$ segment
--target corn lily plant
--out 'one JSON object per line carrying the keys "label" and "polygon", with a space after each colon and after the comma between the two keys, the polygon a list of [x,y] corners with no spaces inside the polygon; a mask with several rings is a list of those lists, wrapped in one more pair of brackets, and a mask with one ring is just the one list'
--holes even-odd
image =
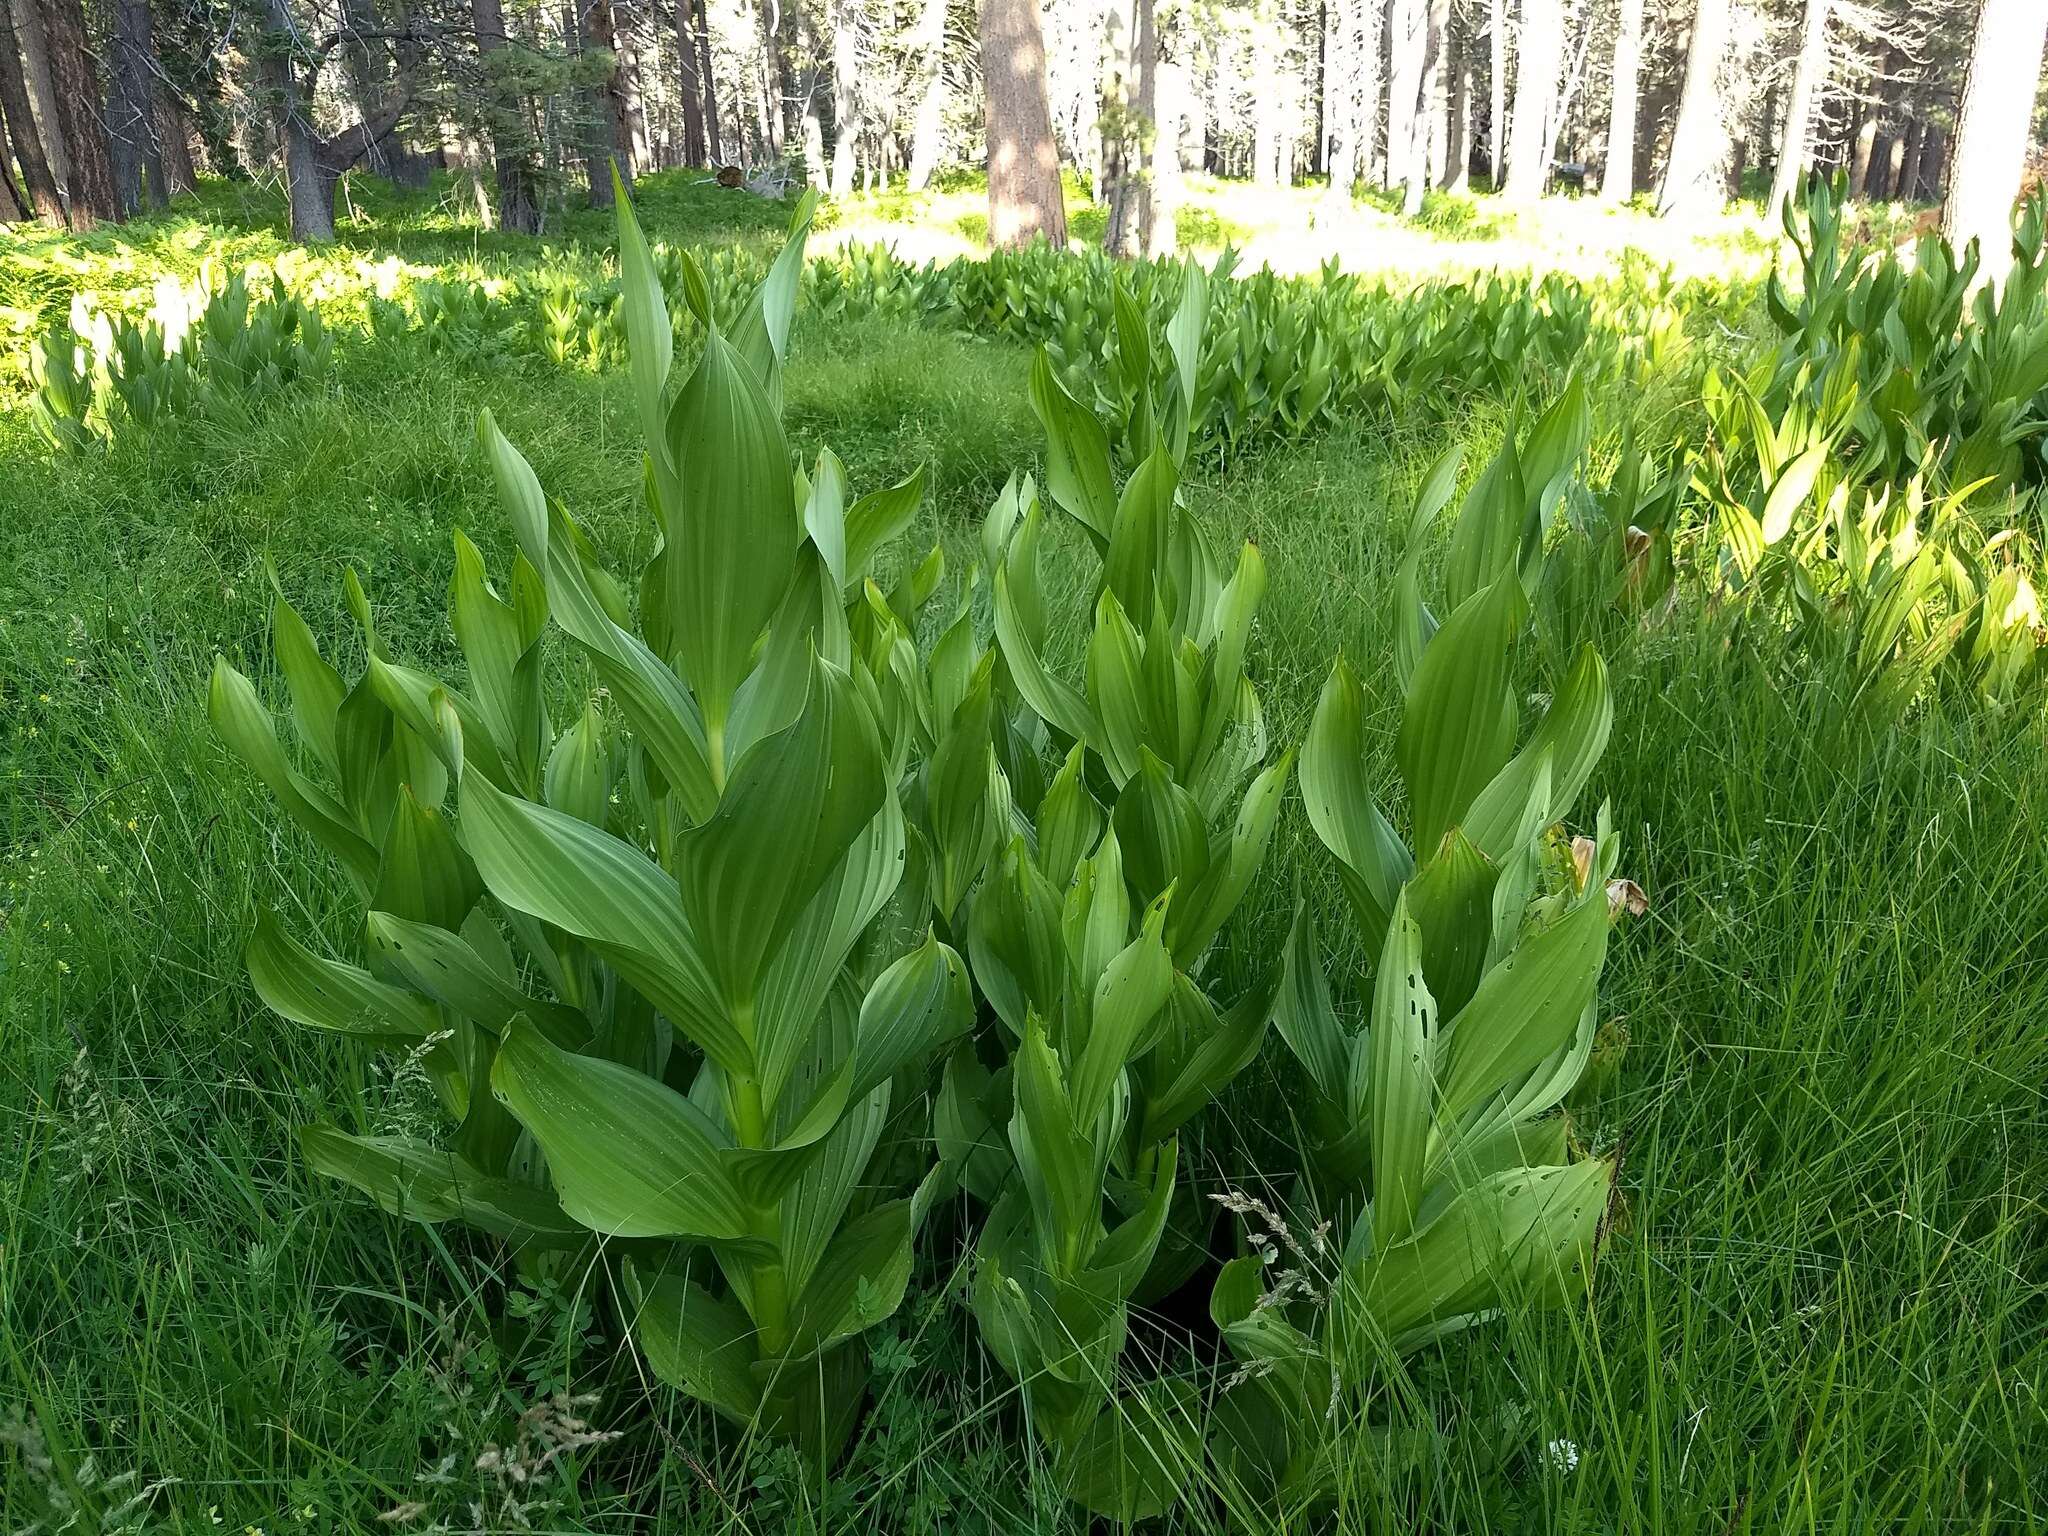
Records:
{"label": "corn lily plant", "polygon": [[[248,958],[259,994],[282,1015],[420,1053],[457,1128],[448,1146],[316,1126],[304,1136],[308,1161],[418,1220],[462,1219],[525,1246],[583,1249],[615,1262],[622,1315],[655,1372],[735,1423],[793,1437],[823,1460],[845,1437],[864,1394],[863,1330],[895,1310],[909,1278],[913,1234],[937,1182],[890,1199],[905,1141],[891,1131],[895,1080],[972,1022],[965,964],[924,930],[923,890],[901,893],[906,831],[872,677],[853,647],[845,609],[896,512],[858,517],[793,474],[779,419],[779,378],[810,209],[801,208],[787,248],[729,330],[685,261],[682,280],[706,333],[696,365],[671,395],[673,332],[650,253],[621,193],[622,303],[658,547],[638,580],[638,623],[584,536],[486,414],[479,436],[517,540],[507,601],[490,588],[479,553],[458,535],[451,619],[469,667],[466,692],[387,657],[351,578],[367,654],[364,676],[346,684],[281,602],[275,646],[312,776],[291,761],[247,678],[218,662],[210,700],[215,726],[299,821],[343,861],[368,907],[369,965],[325,959],[262,920]],[[551,628],[603,686],[606,712],[588,701],[558,730],[543,700]]]}
{"label": "corn lily plant", "polygon": [[[1613,845],[1602,814],[1598,840],[1571,847],[1558,829],[1600,758],[1612,720],[1605,668],[1590,649],[1581,652],[1537,726],[1521,744],[1513,676],[1535,553],[1519,535],[1527,508],[1524,463],[1566,474],[1575,455],[1546,440],[1559,416],[1481,474],[1456,521],[1447,571],[1452,607],[1439,628],[1405,588],[1408,632],[1423,637],[1407,678],[1394,755],[1407,796],[1409,836],[1398,835],[1369,790],[1364,689],[1342,659],[1326,684],[1303,752],[1302,787],[1313,830],[1333,855],[1372,968],[1363,1027],[1349,1028],[1336,1006],[1305,909],[1290,936],[1275,1023],[1307,1077],[1322,1154],[1305,1193],[1339,1234],[1283,1278],[1257,1254],[1231,1261],[1215,1282],[1211,1314],[1242,1363],[1211,1447],[1228,1475],[1310,1496],[1323,1488],[1335,1406],[1386,1361],[1514,1303],[1561,1303],[1583,1292],[1614,1172],[1610,1162],[1573,1157],[1560,1107],[1593,1050],[1596,988],[1608,941]],[[1448,499],[1451,476],[1441,464],[1418,500],[1418,533]]]}

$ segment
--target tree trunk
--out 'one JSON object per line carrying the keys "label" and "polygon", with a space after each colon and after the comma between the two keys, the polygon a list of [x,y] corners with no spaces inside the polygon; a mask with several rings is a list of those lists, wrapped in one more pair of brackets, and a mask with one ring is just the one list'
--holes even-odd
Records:
{"label": "tree trunk", "polygon": [[1917,196],[1921,154],[1925,139],[1925,126],[1921,113],[1916,110],[1910,117],[1899,142],[1899,162],[1892,180],[1891,196],[1894,201],[1909,202]]}
{"label": "tree trunk", "polygon": [[1835,0],[1806,0],[1801,46],[1793,74],[1787,110],[1772,184],[1763,213],[1773,224],[1781,218],[1786,204],[1799,195],[1811,162],[1811,121],[1815,102],[1824,85],[1828,67],[1827,29]]}
{"label": "tree trunk", "polygon": [[172,198],[193,192],[197,184],[197,173],[192,154],[190,127],[184,106],[167,83],[159,79],[155,84],[153,98],[158,137],[167,193]]}
{"label": "tree trunk", "polygon": [[1548,183],[1559,71],[1563,47],[1562,0],[1524,0],[1520,59],[1508,153],[1508,169],[1503,191],[1511,201],[1530,203],[1541,197]]}
{"label": "tree trunk", "polygon": [[87,230],[97,221],[117,218],[118,202],[105,126],[105,112],[80,0],[41,0],[43,27],[58,115],[70,162],[68,217],[73,230]]}
{"label": "tree trunk", "polygon": [[[790,66],[800,94],[800,110],[798,114],[807,178],[811,186],[823,190],[827,189],[829,168],[825,156],[823,126],[819,110],[820,85],[818,72],[813,62],[819,57],[816,37],[802,0],[785,0],[785,16],[793,18],[795,42],[791,45]],[[801,74],[796,73],[801,59]]]}
{"label": "tree trunk", "polygon": [[704,102],[707,86],[701,71],[697,41],[695,0],[675,0],[673,14],[677,43],[683,131],[682,156],[685,165],[698,169],[711,163],[712,157],[707,142]]}
{"label": "tree trunk", "polygon": [[1887,49],[1876,101],[1863,104],[1853,144],[1850,174],[1850,196],[1860,200],[1870,196],[1870,178],[1880,129],[1890,117],[1896,72],[1901,59],[1895,49]]}
{"label": "tree trunk", "polygon": [[1106,245],[1113,254],[1129,257],[1140,255],[1150,246],[1152,218],[1148,141],[1153,139],[1157,118],[1157,47],[1156,16],[1153,0],[1133,0],[1129,16],[1128,72],[1122,92],[1121,131],[1118,135],[1119,171],[1111,203]]}
{"label": "tree trunk", "polygon": [[592,207],[613,207],[614,200],[612,179],[614,171],[630,193],[634,171],[630,146],[631,134],[623,77],[624,61],[619,46],[612,0],[577,0],[578,41],[609,57],[608,71],[592,90],[592,118],[584,135],[590,200]]}
{"label": "tree trunk", "polygon": [[505,25],[502,0],[472,0],[475,33],[485,80],[484,117],[493,148],[498,226],[506,232],[537,233],[539,226],[535,149],[522,104]]}
{"label": "tree trunk", "polygon": [[860,57],[858,28],[861,18],[858,5],[850,0],[839,0],[834,9],[832,61],[835,142],[832,154],[830,191],[835,198],[852,194],[858,165],[857,151],[862,122],[859,88]]}
{"label": "tree trunk", "polygon": [[1280,77],[1281,65],[1277,23],[1261,16],[1253,20],[1254,150],[1253,180],[1259,185],[1281,185],[1282,177]]}
{"label": "tree trunk", "polygon": [[649,135],[642,85],[642,64],[635,11],[628,5],[621,16],[619,7],[614,5],[617,67],[614,77],[622,118],[621,154],[632,172],[627,178],[630,187],[632,175],[642,174],[656,167]]}
{"label": "tree trunk", "polygon": [[1506,0],[1489,0],[1490,78],[1487,158],[1489,180],[1496,192],[1502,188],[1507,119],[1506,104],[1506,87],[1508,60]]}
{"label": "tree trunk", "polygon": [[1725,173],[1731,139],[1719,77],[1728,34],[1729,0],[1701,0],[1692,29],[1676,126],[1658,207],[1659,216],[1702,215],[1718,212],[1725,204]]}
{"label": "tree trunk", "polygon": [[2001,283],[2012,263],[2011,212],[2021,182],[2048,29],[2048,7],[2037,0],[1986,0],[1979,15],[1957,122],[1955,147],[1943,223],[1944,234],[1959,252],[1969,240],[1978,242],[1981,258],[1976,284]]}
{"label": "tree trunk", "polygon": [[1182,160],[1181,155],[1182,128],[1190,95],[1184,66],[1163,61],[1163,47],[1153,51],[1148,69],[1156,114],[1150,159],[1151,176],[1145,253],[1156,258],[1170,258],[1178,248],[1177,220],[1181,199]]}
{"label": "tree trunk", "polygon": [[64,141],[63,122],[52,73],[42,14],[38,0],[11,0],[10,11],[20,47],[26,86],[48,164],[61,195],[68,196],[71,174],[68,147]]}
{"label": "tree trunk", "polygon": [[1609,130],[1599,197],[1610,203],[1626,203],[1634,196],[1634,169],[1639,80],[1642,53],[1641,36],[1643,0],[1620,0],[1614,54]]}
{"label": "tree trunk", "polygon": [[1426,149],[1426,129],[1421,129],[1420,101],[1426,66],[1427,33],[1431,0],[1395,0],[1390,10],[1387,45],[1389,66],[1385,126],[1387,150],[1384,189],[1408,188],[1427,168],[1417,163]]}
{"label": "tree trunk", "polygon": [[1066,244],[1067,231],[1058,161],[1047,100],[1046,65],[1037,0],[984,0],[980,21],[980,53],[983,72],[990,208],[988,237],[996,247],[1021,246],[1041,235],[1056,248]]}
{"label": "tree trunk", "polygon": [[16,185],[4,159],[0,159],[0,226],[10,225],[28,222],[31,216],[23,194]]}
{"label": "tree trunk", "polygon": [[1449,98],[1446,59],[1452,0],[1426,0],[1421,71],[1418,79],[1415,113],[1411,128],[1410,174],[1404,187],[1403,216],[1414,217],[1421,212],[1425,188],[1440,177],[1444,148],[1443,135],[1449,111]]}
{"label": "tree trunk", "polygon": [[913,41],[921,77],[908,176],[909,191],[925,190],[945,155],[944,114],[947,98],[947,84],[944,67],[946,0],[924,0]]}
{"label": "tree trunk", "polygon": [[109,101],[109,145],[118,201],[125,213],[163,205],[167,200],[163,162],[157,140],[155,85],[159,71],[148,0],[115,0],[112,21],[112,89]]}
{"label": "tree trunk", "polygon": [[1445,160],[1441,186],[1454,194],[1468,191],[1471,153],[1471,107],[1474,43],[1470,23],[1455,29],[1450,44],[1454,60],[1446,135]]}
{"label": "tree trunk", "polygon": [[44,222],[61,228],[65,218],[64,205],[35,120],[22,61],[24,50],[19,42],[12,7],[4,0],[0,0],[0,124],[4,124],[5,138],[22,173],[27,201]]}
{"label": "tree trunk", "polygon": [[[726,152],[720,121],[717,84],[709,36],[708,0],[694,0],[693,24],[698,76],[701,85],[704,116],[705,145],[711,164],[723,163]],[[738,99],[736,94],[734,111],[738,111]]]}

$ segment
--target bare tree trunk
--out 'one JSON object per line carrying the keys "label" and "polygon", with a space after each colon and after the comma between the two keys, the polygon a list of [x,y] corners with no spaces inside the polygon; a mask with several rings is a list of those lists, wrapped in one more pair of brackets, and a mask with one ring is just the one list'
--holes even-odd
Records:
{"label": "bare tree trunk", "polygon": [[831,194],[839,198],[852,194],[857,167],[857,146],[862,124],[858,77],[860,65],[858,28],[860,17],[858,5],[850,0],[839,0],[834,9],[832,62],[835,141],[832,157]]}
{"label": "bare tree trunk", "polygon": [[119,208],[105,126],[104,100],[100,91],[80,0],[41,0],[43,28],[60,123],[69,158],[68,217],[73,230],[89,229],[96,221],[116,219]]}
{"label": "bare tree trunk", "polygon": [[1529,203],[1541,197],[1548,184],[1559,74],[1563,48],[1562,0],[1524,0],[1520,60],[1509,145],[1507,176],[1502,190],[1511,201]]}
{"label": "bare tree trunk", "polygon": [[157,141],[155,86],[160,67],[156,55],[148,0],[115,0],[112,17],[109,123],[110,161],[114,171],[117,197],[125,214],[146,207],[161,207],[167,200],[163,162]]}
{"label": "bare tree trunk", "polygon": [[485,80],[485,119],[493,148],[498,226],[506,232],[535,233],[539,228],[536,167],[532,135],[523,110],[510,56],[501,0],[472,0],[475,33]]}
{"label": "bare tree trunk", "polygon": [[1764,211],[1767,218],[1776,222],[1790,200],[1798,195],[1811,163],[1811,121],[1815,102],[1824,85],[1828,66],[1827,30],[1834,0],[1806,0],[1801,46],[1793,74],[1786,116],[1772,183]]}
{"label": "bare tree trunk", "polygon": [[1926,130],[1922,113],[1916,110],[1910,117],[1899,143],[1899,164],[1893,177],[1891,195],[1895,201],[1910,201],[1917,197],[1921,154],[1926,138]]}
{"label": "bare tree trunk", "polygon": [[1599,197],[1610,203],[1627,203],[1634,194],[1634,160],[1641,60],[1642,0],[1619,0],[1613,68],[1609,130]]}
{"label": "bare tree trunk", "polygon": [[[705,144],[710,162],[716,164],[724,161],[726,148],[721,129],[717,85],[709,37],[708,0],[692,0],[692,27],[698,79],[702,90]],[[738,111],[738,99],[736,94],[734,111]]]}
{"label": "bare tree trunk", "polygon": [[1677,123],[1658,207],[1659,216],[1698,215],[1717,212],[1725,205],[1725,172],[1731,140],[1719,78],[1728,33],[1729,0],[1701,0],[1691,33]]}
{"label": "bare tree trunk", "polygon": [[2048,7],[2037,0],[1986,0],[1978,18],[1965,86],[1959,108],[1950,190],[1944,210],[1943,229],[1952,246],[1960,250],[1969,241],[1977,241],[1982,259],[1975,284],[2001,283],[2012,265],[2011,214],[2022,176],[2048,28]]}
{"label": "bare tree trunk", "polygon": [[1430,0],[1394,0],[1388,13],[1387,44],[1389,68],[1385,123],[1387,152],[1383,189],[1405,188],[1416,176],[1419,97],[1422,90]]}
{"label": "bare tree trunk", "polygon": [[1412,218],[1421,212],[1425,187],[1436,178],[1431,154],[1433,141],[1441,148],[1438,137],[1448,112],[1445,64],[1446,35],[1450,18],[1450,0],[1425,0],[1418,70],[1411,118],[1408,172],[1404,182],[1403,215]]}
{"label": "bare tree trunk", "polygon": [[915,121],[908,177],[909,191],[921,191],[927,187],[945,155],[944,116],[948,88],[944,67],[946,0],[924,0],[913,41],[922,78]]}
{"label": "bare tree trunk", "polygon": [[1898,62],[1896,50],[1887,50],[1878,101],[1859,103],[1859,114],[1856,131],[1853,137],[1849,182],[1851,198],[1862,199],[1868,195],[1870,173],[1877,137],[1886,108],[1889,81]]}
{"label": "bare tree trunk", "polygon": [[1508,63],[1506,0],[1489,0],[1490,79],[1487,159],[1489,180],[1496,191],[1503,187],[1507,120],[1506,87]]}
{"label": "bare tree trunk", "polygon": [[159,78],[153,92],[153,105],[167,193],[172,199],[196,190],[197,176],[191,148],[191,131],[184,106],[167,83]]}
{"label": "bare tree trunk", "polygon": [[1145,253],[1156,258],[1172,257],[1178,246],[1177,218],[1181,202],[1182,159],[1181,146],[1183,124],[1190,98],[1184,65],[1164,62],[1163,46],[1153,51],[1148,69],[1156,112],[1150,159],[1149,214]]}
{"label": "bare tree trunk", "polygon": [[19,43],[13,10],[6,0],[0,0],[0,122],[4,122],[6,141],[21,169],[27,201],[39,217],[52,226],[62,226],[65,218],[64,205],[35,120],[22,63],[23,51]]}
{"label": "bare tree trunk", "polygon": [[1446,137],[1445,165],[1440,185],[1446,190],[1463,194],[1469,190],[1472,143],[1471,105],[1473,84],[1475,40],[1471,25],[1468,21],[1454,26],[1451,43],[1454,60]]}
{"label": "bare tree trunk", "polygon": [[623,78],[624,57],[620,51],[612,0],[571,0],[576,30],[570,42],[587,46],[609,56],[609,70],[592,90],[591,119],[583,135],[591,206],[610,207],[614,202],[612,176],[615,171],[630,193],[634,172],[630,146],[631,136]]}
{"label": "bare tree trunk", "polygon": [[711,157],[707,144],[704,104],[706,84],[701,72],[695,20],[695,0],[675,0],[673,11],[679,62],[679,79],[683,125],[683,162],[690,167],[702,167],[710,163]]}
{"label": "bare tree trunk", "polygon": [[1121,164],[1111,204],[1106,246],[1114,255],[1137,256],[1149,247],[1152,231],[1150,172],[1147,144],[1156,130],[1157,40],[1154,0],[1132,0],[1129,31],[1128,73],[1124,87],[1118,149]]}
{"label": "bare tree trunk", "polygon": [[[820,80],[814,62],[818,57],[817,41],[802,0],[785,0],[785,16],[792,17],[795,42],[791,45],[790,66],[800,94],[799,120],[807,178],[811,186],[823,190],[828,187],[829,168],[825,156],[823,126],[819,110]],[[801,59],[801,74],[797,72]]]}
{"label": "bare tree trunk", "polygon": [[641,40],[638,35],[639,17],[634,7],[614,4],[618,65],[615,77],[623,118],[622,154],[636,175],[656,168],[645,108],[642,80]]}
{"label": "bare tree trunk", "polygon": [[1254,19],[1253,63],[1254,81],[1254,157],[1253,178],[1256,183],[1269,186],[1282,184],[1282,134],[1280,87],[1281,62],[1277,23],[1263,16]]}
{"label": "bare tree trunk", "polygon": [[1021,246],[1041,235],[1057,248],[1065,245],[1068,234],[1047,96],[1045,56],[1037,0],[984,0],[980,22],[980,50],[984,84],[990,206],[989,238],[996,246]]}

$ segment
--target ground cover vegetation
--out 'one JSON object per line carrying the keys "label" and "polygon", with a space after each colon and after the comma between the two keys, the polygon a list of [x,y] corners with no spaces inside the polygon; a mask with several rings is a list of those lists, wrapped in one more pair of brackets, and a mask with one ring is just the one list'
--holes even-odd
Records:
{"label": "ground cover vegetation", "polygon": [[914,264],[870,247],[804,257],[818,212],[652,177],[571,242],[460,240],[390,193],[392,239],[308,251],[185,217],[15,250],[4,273],[21,348],[5,430],[5,1076],[19,1172],[5,1204],[6,1510],[31,1529],[1075,1529],[1097,1519],[1174,1529],[2020,1527],[2041,1517],[2042,1179],[2041,623],[2033,588],[2048,412],[2048,276],[2038,203],[2016,219],[2008,281],[1971,292],[1978,250],[1858,244],[1837,184],[1792,202],[1775,277],[1693,283],[1642,259],[1599,281],[1507,274],[1411,284],[1050,251]]}

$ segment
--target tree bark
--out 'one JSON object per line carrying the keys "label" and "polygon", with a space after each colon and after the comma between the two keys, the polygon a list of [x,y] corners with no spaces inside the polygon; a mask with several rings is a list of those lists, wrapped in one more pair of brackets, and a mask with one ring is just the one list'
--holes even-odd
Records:
{"label": "tree bark", "polygon": [[4,123],[6,140],[22,173],[27,202],[45,223],[61,227],[65,219],[64,205],[35,120],[22,63],[24,52],[18,39],[13,10],[6,0],[0,0],[0,123]]}
{"label": "tree bark", "polygon": [[117,218],[119,207],[105,126],[105,108],[89,46],[81,0],[41,0],[43,28],[60,123],[70,162],[67,211],[71,228],[82,231],[99,221]]}
{"label": "tree bark", "polygon": [[682,156],[687,167],[700,168],[709,164],[712,157],[708,148],[704,108],[707,84],[701,71],[697,40],[695,0],[674,0],[673,16],[677,42],[683,130]]}
{"label": "tree bark", "polygon": [[163,162],[157,141],[155,83],[159,72],[148,0],[114,0],[111,42],[112,62],[108,128],[110,163],[114,171],[116,196],[124,213],[131,214],[144,207],[161,207],[167,200]]}
{"label": "tree bark", "polygon": [[1111,204],[1106,244],[1113,254],[1130,257],[1148,250],[1152,236],[1151,171],[1147,145],[1156,133],[1158,43],[1154,0],[1133,0],[1129,16],[1128,71],[1122,93],[1121,130],[1117,136],[1120,167]]}
{"label": "tree bark", "polygon": [[16,185],[4,159],[0,159],[0,226],[28,222],[31,216],[23,194]]}
{"label": "tree bark", "polygon": [[1425,189],[1434,178],[1431,154],[1432,140],[1440,131],[1449,110],[1444,65],[1445,39],[1450,17],[1450,0],[1424,0],[1419,55],[1409,132],[1408,170],[1404,181],[1403,216],[1413,218],[1421,212]]}
{"label": "tree bark", "polygon": [[539,226],[535,149],[510,64],[502,0],[472,0],[474,25],[485,82],[485,119],[493,151],[499,229],[517,233],[537,233]]}
{"label": "tree bark", "polygon": [[1729,0],[1701,0],[1692,29],[1676,126],[1658,207],[1659,216],[1702,215],[1719,211],[1725,204],[1725,172],[1730,146],[1730,135],[1719,77],[1728,34]]}
{"label": "tree bark", "polygon": [[1627,203],[1634,194],[1634,163],[1641,55],[1642,0],[1619,0],[1612,80],[1612,98],[1605,160],[1602,170],[1600,197],[1608,203]]}
{"label": "tree bark", "polygon": [[590,204],[594,207],[613,207],[613,171],[631,192],[634,170],[631,152],[631,132],[622,74],[623,68],[612,0],[577,0],[578,41],[610,58],[607,73],[592,89],[592,118],[584,135]]}
{"label": "tree bark", "polygon": [[1563,21],[1561,0],[1524,0],[1520,63],[1508,151],[1508,169],[1503,191],[1512,202],[1535,202],[1546,190],[1549,174],[1559,72],[1563,47]]}
{"label": "tree bark", "polygon": [[[1385,125],[1387,151],[1383,190],[1404,189],[1417,178],[1419,101],[1423,85],[1430,0],[1394,0],[1389,13],[1387,41],[1389,67]],[[1420,141],[1426,150],[1426,137]]]}
{"label": "tree bark", "polygon": [[996,247],[1021,246],[1041,235],[1057,248],[1065,245],[1068,234],[1047,96],[1046,65],[1037,0],[984,0],[980,21],[980,53],[983,72],[990,208],[988,237]]}
{"label": "tree bark", "polygon": [[1149,188],[1145,238],[1146,254],[1156,258],[1170,258],[1178,248],[1177,220],[1181,199],[1182,164],[1181,155],[1182,126],[1189,98],[1184,67],[1165,63],[1163,44],[1153,52],[1148,69],[1156,115],[1150,157],[1151,182]]}
{"label": "tree bark", "polygon": [[[726,145],[721,128],[716,78],[709,35],[708,0],[693,0],[693,25],[698,77],[702,91],[705,143],[711,164],[721,163],[725,159]],[[738,100],[736,95],[734,108],[737,113]]]}
{"label": "tree bark", "polygon": [[2011,214],[2022,176],[2048,29],[2048,7],[2037,0],[1985,0],[1978,19],[1959,111],[1949,189],[1942,225],[1950,244],[1960,251],[1971,240],[1978,242],[1981,261],[1975,284],[2001,283],[2012,265]]}
{"label": "tree bark", "polygon": [[1925,125],[1921,114],[1916,111],[1909,119],[1900,141],[1900,163],[1893,178],[1891,197],[1896,201],[1913,201],[1917,195],[1921,154],[1926,135]]}
{"label": "tree bark", "polygon": [[1490,78],[1487,160],[1489,181],[1497,192],[1503,186],[1507,119],[1506,92],[1508,49],[1506,36],[1507,20],[1505,0],[1489,0]]}
{"label": "tree bark", "polygon": [[1253,19],[1254,149],[1253,180],[1259,185],[1274,186],[1283,183],[1281,141],[1283,133],[1279,92],[1281,64],[1277,24],[1266,16]]}
{"label": "tree bark", "polygon": [[1775,224],[1787,203],[1799,194],[1811,163],[1811,122],[1814,104],[1825,82],[1828,65],[1827,31],[1834,0],[1806,0],[1801,46],[1795,66],[1773,180],[1764,210],[1766,218]]}
{"label": "tree bark", "polygon": [[61,194],[68,194],[71,174],[68,147],[64,141],[63,124],[51,68],[42,14],[37,0],[12,0],[10,10],[19,43],[29,98],[50,169]]}
{"label": "tree bark", "polygon": [[1471,111],[1474,41],[1469,23],[1455,30],[1450,45],[1454,58],[1446,137],[1445,165],[1440,185],[1447,191],[1464,194],[1469,188],[1471,149]]}
{"label": "tree bark", "polygon": [[834,7],[832,64],[835,141],[832,154],[830,191],[834,197],[846,197],[853,192],[858,163],[858,140],[863,127],[859,88],[859,10],[851,0],[838,0]]}
{"label": "tree bark", "polygon": [[947,84],[944,67],[946,0],[924,0],[914,39],[921,79],[907,182],[911,191],[925,190],[945,156],[944,112],[947,99]]}

